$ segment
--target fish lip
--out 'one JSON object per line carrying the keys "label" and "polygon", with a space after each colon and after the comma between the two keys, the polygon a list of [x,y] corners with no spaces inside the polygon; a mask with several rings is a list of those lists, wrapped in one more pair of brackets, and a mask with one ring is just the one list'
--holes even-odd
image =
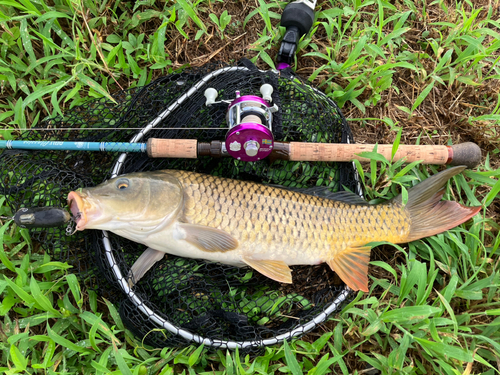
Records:
{"label": "fish lip", "polygon": [[72,214],[72,218],[76,224],[76,230],[83,231],[88,221],[87,215],[84,208],[84,202],[82,198],[79,193],[73,191],[68,194],[67,200],[69,208]]}

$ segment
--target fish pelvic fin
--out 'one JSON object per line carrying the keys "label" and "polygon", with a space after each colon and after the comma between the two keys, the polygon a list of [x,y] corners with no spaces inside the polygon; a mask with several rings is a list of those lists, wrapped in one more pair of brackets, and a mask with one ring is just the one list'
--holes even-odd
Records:
{"label": "fish pelvic fin", "polygon": [[144,275],[153,265],[164,257],[166,253],[150,248],[147,248],[139,257],[134,263],[131,268],[127,276],[129,287],[133,287]]}
{"label": "fish pelvic fin", "polygon": [[370,246],[351,246],[337,252],[334,258],[326,262],[330,267],[342,280],[349,288],[355,291],[360,290],[364,292],[368,292],[368,264],[370,260]]}
{"label": "fish pelvic fin", "polygon": [[[408,242],[438,234],[455,227],[465,222],[477,214],[481,209],[481,207],[467,207],[457,202],[449,201],[440,201],[445,191],[444,186],[449,179],[461,172],[467,167],[464,166],[458,166],[443,171],[431,177],[408,190],[408,199],[405,209],[409,214],[411,222],[410,231],[406,240]],[[399,196],[394,199],[394,203],[402,203],[402,198]]]}
{"label": "fish pelvic fin", "polygon": [[257,271],[265,276],[274,280],[278,282],[292,284],[292,279],[291,270],[286,263],[282,261],[272,260],[256,260],[248,256],[243,256],[242,260],[246,264]]}

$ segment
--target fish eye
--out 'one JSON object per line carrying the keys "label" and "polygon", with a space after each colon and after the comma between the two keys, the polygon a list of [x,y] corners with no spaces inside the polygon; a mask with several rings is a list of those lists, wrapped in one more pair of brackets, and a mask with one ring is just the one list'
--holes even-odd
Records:
{"label": "fish eye", "polygon": [[116,185],[117,189],[122,190],[123,190],[129,187],[130,183],[131,182],[127,179],[125,178],[121,178],[117,180]]}

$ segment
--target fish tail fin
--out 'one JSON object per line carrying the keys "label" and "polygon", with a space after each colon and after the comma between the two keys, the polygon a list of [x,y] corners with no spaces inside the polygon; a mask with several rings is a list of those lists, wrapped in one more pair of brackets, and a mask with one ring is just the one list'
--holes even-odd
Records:
{"label": "fish tail fin", "polygon": [[[432,176],[408,190],[408,200],[405,207],[410,216],[411,223],[410,232],[406,241],[408,242],[441,233],[465,222],[471,218],[479,212],[482,207],[467,207],[452,201],[440,201],[445,191],[444,186],[449,179],[461,172],[467,167],[463,166],[458,166],[446,170]],[[402,203],[401,195],[394,199],[394,203]]]}

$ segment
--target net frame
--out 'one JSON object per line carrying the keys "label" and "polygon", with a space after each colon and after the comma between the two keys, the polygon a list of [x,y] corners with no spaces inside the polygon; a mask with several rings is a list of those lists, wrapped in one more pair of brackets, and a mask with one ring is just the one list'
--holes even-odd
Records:
{"label": "net frame", "polygon": [[[102,231],[99,239],[104,249],[104,259],[109,270],[112,270],[114,280],[118,284],[126,298],[121,306],[125,306],[125,301],[131,301],[137,311],[141,311],[144,315],[146,320],[150,321],[174,335],[183,339],[185,343],[202,343],[210,347],[235,349],[233,348],[252,349],[259,348],[263,346],[275,344],[290,338],[300,336],[322,324],[331,314],[339,309],[342,304],[346,302],[350,294],[350,290],[345,287],[338,291],[336,298],[319,313],[309,320],[298,326],[295,326],[287,332],[278,334],[270,338],[247,340],[215,339],[194,333],[187,329],[173,323],[155,311],[154,307],[148,306],[148,302],[141,298],[141,295],[130,289],[126,283],[121,269],[115,256],[116,248],[113,247],[113,242],[108,233]],[[226,66],[212,71],[202,77],[184,94],[177,98],[174,102],[148,123],[136,134],[131,138],[131,142],[138,142],[159,124],[164,122],[166,118],[202,89],[211,78],[230,72],[242,73],[256,71],[274,76],[277,80],[284,72],[257,70],[244,64],[230,67]],[[334,102],[323,93],[312,86],[306,85],[310,89],[330,106],[338,113],[339,119],[348,129],[345,119]],[[127,161],[128,155],[124,153],[117,158],[107,176],[113,176],[119,174]],[[342,133],[342,142],[351,143],[352,139],[350,132]],[[361,187],[357,173],[353,173],[357,184],[357,194],[361,193]],[[290,70],[287,74],[293,79],[297,79]],[[297,84],[305,84],[299,78]],[[279,133],[279,122],[277,128]],[[126,321],[126,316],[122,316]]]}
{"label": "net frame", "polygon": [[[113,255],[113,250],[106,231],[102,231],[103,238],[102,239],[109,265],[113,271],[124,292],[137,308],[145,314],[152,320],[170,332],[180,336],[189,341],[199,344],[226,349],[245,349],[249,347],[259,347],[273,345],[294,337],[302,335],[310,331],[325,321],[331,313],[335,311],[345,302],[351,291],[347,286],[344,289],[334,301],[321,313],[308,323],[299,326],[287,333],[279,335],[274,338],[270,339],[247,341],[230,341],[216,340],[203,337],[176,326],[164,319],[147,306],[146,302],[144,301],[130,288],[120,270],[116,265],[116,260]],[[131,143],[140,142],[144,135],[168,117],[169,114],[178,107],[194,93],[200,90],[211,78],[229,71],[248,71],[249,69],[244,66],[237,66],[235,67],[225,67],[211,72],[205,76],[185,94],[182,95],[175,103],[170,106],[135,136],[130,141]],[[118,176],[125,160],[128,154],[123,152],[113,167],[112,171],[111,178]],[[351,143],[349,137],[347,143]],[[312,88],[320,93],[318,89]],[[272,71],[278,74],[278,71]],[[361,192],[361,185],[359,189]]]}

